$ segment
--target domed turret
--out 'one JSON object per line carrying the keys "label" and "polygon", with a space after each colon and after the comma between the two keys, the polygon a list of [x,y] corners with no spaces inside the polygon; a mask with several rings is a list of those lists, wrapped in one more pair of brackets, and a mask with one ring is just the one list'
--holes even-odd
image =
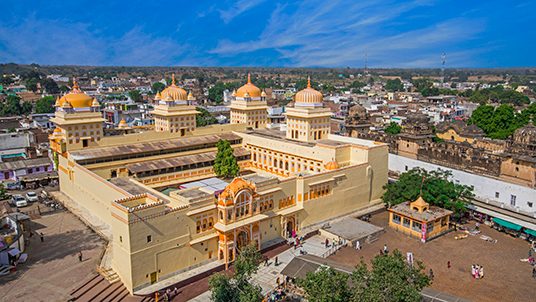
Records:
{"label": "domed turret", "polygon": [[68,101],[70,108],[90,108],[93,100],[92,96],[89,96],[81,91],[76,80],[73,80],[73,86],[70,92],[66,94],[59,99],[59,105],[63,108],[65,108],[64,105]]}
{"label": "domed turret", "polygon": [[170,101],[183,101],[187,100],[187,91],[177,86],[175,82],[175,76],[176,75],[172,74],[172,83],[171,85],[167,87],[161,92],[160,97],[161,100]]}
{"label": "domed turret", "polygon": [[247,83],[239,88],[236,92],[236,97],[246,97],[245,94],[248,93],[250,98],[251,97],[255,98],[261,96],[261,90],[251,82],[251,77],[249,73],[248,74],[248,79]]}
{"label": "domed turret", "polygon": [[96,98],[94,98],[92,103],[92,107],[100,107],[100,103],[98,102]]}
{"label": "domed turret", "polygon": [[188,101],[194,101],[195,99],[195,98],[192,93],[191,90],[188,94],[188,98],[187,96]]}
{"label": "domed turret", "polygon": [[326,164],[325,165],[326,170],[334,170],[339,169],[339,164],[335,161],[331,161]]}
{"label": "domed turret", "polygon": [[323,97],[322,93],[316,90],[311,87],[310,77],[308,77],[308,81],[307,86],[306,88],[298,92],[295,96],[295,104],[321,104],[323,101]]}

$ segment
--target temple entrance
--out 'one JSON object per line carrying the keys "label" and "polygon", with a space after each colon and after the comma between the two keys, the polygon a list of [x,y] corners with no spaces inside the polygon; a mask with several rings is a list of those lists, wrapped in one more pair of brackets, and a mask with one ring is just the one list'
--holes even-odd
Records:
{"label": "temple entrance", "polygon": [[242,231],[238,234],[237,239],[237,249],[240,250],[244,247],[248,245],[249,243],[248,233],[246,231]]}
{"label": "temple entrance", "polygon": [[289,218],[286,225],[287,238],[292,238],[295,233],[295,227],[294,218]]}

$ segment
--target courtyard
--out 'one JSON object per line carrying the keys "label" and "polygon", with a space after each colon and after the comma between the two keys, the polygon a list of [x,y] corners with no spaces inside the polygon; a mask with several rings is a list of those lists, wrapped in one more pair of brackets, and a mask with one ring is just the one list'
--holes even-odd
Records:
{"label": "courtyard", "polygon": [[[71,213],[67,211],[57,211],[45,214],[30,221],[30,225],[33,235],[29,240],[26,251],[28,258],[27,262],[18,266],[16,272],[0,277],[0,295],[2,301],[68,301],[70,290],[78,285],[95,272],[105,246],[105,242]],[[81,250],[84,261],[79,261],[78,254]],[[39,233],[43,234],[44,243],[40,238]]]}
{"label": "courtyard", "polygon": [[[362,258],[368,265],[373,257],[379,254],[385,243],[391,251],[398,248],[402,253],[413,252],[414,259],[422,261],[426,267],[426,273],[431,268],[434,274],[433,289],[476,302],[499,301],[533,301],[536,296],[536,280],[531,277],[531,265],[519,260],[527,258],[530,246],[528,242],[497,231],[485,225],[480,226],[481,234],[457,240],[453,237],[463,233],[454,231],[423,244],[415,238],[411,238],[388,227],[388,213],[384,211],[372,216],[371,223],[385,228],[386,232],[380,236],[378,240],[370,244],[366,244],[358,251],[350,247],[344,248],[328,258],[349,265],[357,265]],[[483,279],[474,279],[471,275],[471,264],[478,264],[484,267],[485,275]],[[480,235],[486,235],[498,241],[494,243],[480,239]],[[471,221],[467,226],[473,228],[475,223]],[[447,261],[451,261],[451,269],[447,267]]]}

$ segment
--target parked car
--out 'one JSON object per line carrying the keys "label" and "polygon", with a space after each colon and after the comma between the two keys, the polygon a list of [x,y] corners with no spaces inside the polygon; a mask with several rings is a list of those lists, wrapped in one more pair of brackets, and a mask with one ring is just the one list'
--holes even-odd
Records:
{"label": "parked car", "polygon": [[31,191],[26,193],[25,197],[28,202],[37,202],[39,199],[38,195],[35,192]]}
{"label": "parked car", "polygon": [[11,203],[14,206],[19,207],[23,207],[28,205],[28,203],[26,199],[21,195],[19,194],[17,194],[12,196]]}

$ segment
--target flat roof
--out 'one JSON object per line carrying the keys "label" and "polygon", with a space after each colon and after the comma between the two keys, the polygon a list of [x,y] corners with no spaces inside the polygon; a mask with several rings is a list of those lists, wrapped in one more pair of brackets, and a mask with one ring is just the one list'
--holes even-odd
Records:
{"label": "flat roof", "polygon": [[96,159],[110,157],[116,157],[120,155],[137,155],[141,157],[145,154],[168,150],[179,149],[207,144],[212,144],[216,143],[220,140],[240,140],[241,137],[232,133],[224,133],[218,134],[177,138],[175,139],[167,139],[159,141],[151,142],[137,143],[121,145],[116,146],[100,147],[69,152],[71,156],[75,161]]}
{"label": "flat roof", "polygon": [[1,162],[0,165],[0,170],[15,170],[29,168],[38,167],[46,165],[51,165],[52,163],[48,157],[42,157],[44,158],[29,159],[25,160],[21,160],[9,162]]}
{"label": "flat roof", "polygon": [[257,186],[260,185],[265,184],[263,183],[267,182],[278,179],[274,176],[271,177],[263,176],[256,174],[251,174],[247,175],[241,176],[243,179],[253,183]]}
{"label": "flat roof", "polygon": [[[216,157],[217,151],[212,151],[210,152],[206,152],[190,155],[181,156],[170,158],[161,159],[148,161],[144,162],[136,163],[126,165],[126,168],[132,173],[137,173],[172,168],[180,167],[203,162],[208,162],[213,161]],[[248,150],[242,147],[238,147],[233,150],[233,153],[236,157],[243,156],[250,154]]]}
{"label": "flat roof", "polygon": [[340,237],[346,240],[350,241],[359,240],[373,234],[384,231],[384,229],[375,225],[366,222],[356,218],[348,217],[334,223],[330,223],[330,227],[323,227],[322,230]]}
{"label": "flat roof", "polygon": [[150,191],[146,188],[142,186],[141,186],[125,177],[120,177],[116,178],[113,178],[108,181],[124,190],[133,195],[138,195],[146,193],[150,193]]}
{"label": "flat roof", "polygon": [[205,179],[182,184],[180,186],[181,189],[187,189],[194,188],[203,189],[203,191],[207,192],[211,192],[213,193],[224,190],[225,188],[228,184],[227,182],[215,177]]}

